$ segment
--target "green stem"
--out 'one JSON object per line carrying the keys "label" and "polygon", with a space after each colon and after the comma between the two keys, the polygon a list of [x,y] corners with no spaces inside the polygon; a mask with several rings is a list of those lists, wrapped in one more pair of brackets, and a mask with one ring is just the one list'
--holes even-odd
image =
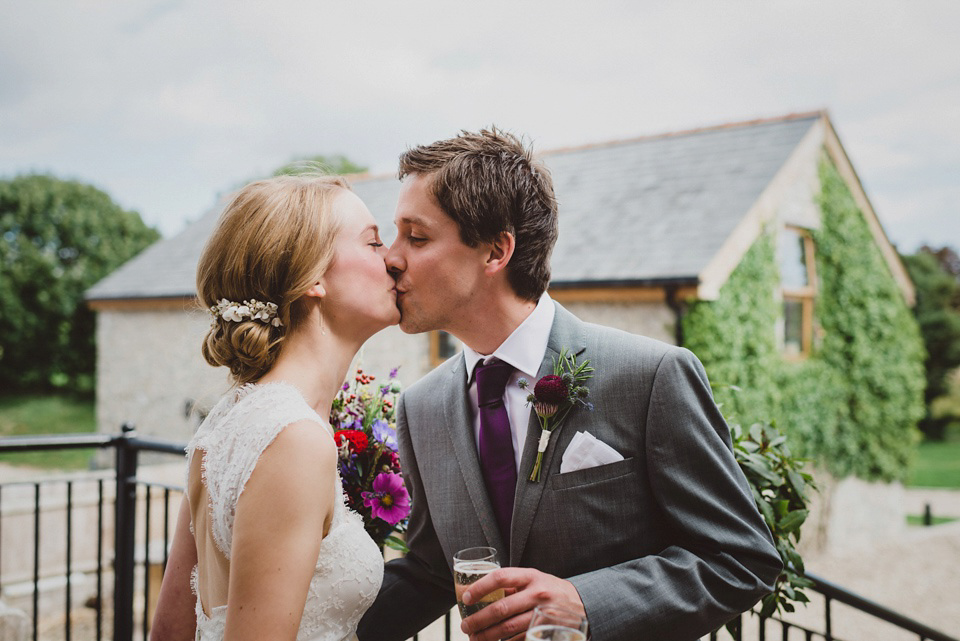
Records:
{"label": "green stem", "polygon": [[539,482],[540,478],[540,472],[542,461],[542,454],[544,453],[538,451],[536,460],[535,465],[531,474],[529,480],[533,482]]}
{"label": "green stem", "polygon": [[377,470],[377,464],[383,452],[384,447],[382,444],[377,446],[376,456],[374,457],[373,462],[369,471],[368,472],[364,482],[363,487],[370,487]]}

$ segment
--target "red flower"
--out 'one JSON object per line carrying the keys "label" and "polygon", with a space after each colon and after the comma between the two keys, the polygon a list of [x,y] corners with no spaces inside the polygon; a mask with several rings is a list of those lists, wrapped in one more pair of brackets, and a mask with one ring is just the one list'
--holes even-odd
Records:
{"label": "red flower", "polygon": [[369,441],[368,437],[363,431],[350,429],[336,431],[334,435],[335,441],[338,447],[343,445],[344,438],[349,442],[354,453],[359,453],[365,451],[368,446]]}
{"label": "red flower", "polygon": [[400,472],[400,466],[399,457],[396,452],[389,449],[385,449],[378,462],[380,466],[388,468],[383,470],[386,471]]}
{"label": "red flower", "polygon": [[552,405],[558,405],[568,398],[569,391],[568,386],[559,375],[548,375],[541,378],[535,385],[534,392],[537,402]]}

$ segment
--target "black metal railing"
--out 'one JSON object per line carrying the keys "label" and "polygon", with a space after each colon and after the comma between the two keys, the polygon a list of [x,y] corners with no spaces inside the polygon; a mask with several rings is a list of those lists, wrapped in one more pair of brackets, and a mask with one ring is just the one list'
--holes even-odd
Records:
{"label": "black metal railing", "polygon": [[[753,613],[746,613],[737,617],[729,635],[735,641],[740,641],[747,626],[754,623],[757,630],[756,638],[760,641],[765,641],[773,628],[773,637],[785,640],[796,638],[790,632],[795,631],[807,641],[818,639],[826,641],[853,641],[867,637],[858,637],[846,640],[834,635],[833,608],[834,603],[842,604],[900,630],[917,635],[919,641],[959,641],[955,638],[865,598],[813,573],[807,572],[805,576],[815,583],[811,590],[823,598],[823,630],[816,630],[796,622],[779,617],[762,618]],[[721,633],[717,631],[710,635],[710,641],[716,641]]]}
{"label": "black metal railing", "polygon": [[[64,436],[11,437],[0,439],[0,452],[17,452],[72,449],[115,449],[115,470],[107,476],[101,474],[4,483],[0,484],[0,551],[4,540],[3,496],[13,488],[33,486],[33,544],[31,618],[33,640],[39,639],[41,627],[41,583],[47,578],[62,579],[65,611],[63,637],[67,641],[73,638],[74,607],[73,582],[76,571],[94,574],[96,585],[92,606],[96,616],[88,636],[100,641],[107,632],[104,611],[112,605],[112,638],[116,641],[131,641],[134,636],[134,604],[137,568],[142,566],[142,638],[147,639],[151,593],[150,582],[151,560],[151,518],[156,500],[163,501],[162,562],[165,567],[171,534],[170,503],[183,493],[180,487],[143,481],[137,478],[139,452],[144,451],[184,456],[184,444],[137,437],[132,427],[126,424],[119,435],[83,434]],[[74,503],[74,490],[79,484],[92,484],[96,486],[96,559],[77,569],[74,559],[76,507]],[[42,564],[42,537],[48,540],[57,535],[57,528],[42,524],[44,512],[41,497],[42,491],[54,491],[59,486],[64,487],[64,537],[61,576],[49,576]],[[108,568],[104,548],[111,523],[105,518],[108,511],[113,511],[113,548],[112,573]],[[143,560],[137,561],[137,541],[138,507],[142,513]],[[19,577],[8,578],[0,564],[0,593]],[[105,598],[105,575],[112,575],[112,599]],[[113,496],[108,495],[112,484]]]}
{"label": "black metal railing", "polygon": [[[63,639],[72,639],[73,575],[78,569],[73,554],[74,546],[75,489],[82,484],[92,484],[96,489],[96,545],[94,557],[82,565],[82,572],[92,572],[96,579],[94,639],[100,641],[106,632],[103,611],[109,600],[104,598],[104,577],[107,573],[104,546],[108,532],[105,516],[110,498],[107,491],[113,482],[113,557],[112,632],[114,641],[132,641],[135,633],[135,599],[139,595],[142,608],[140,631],[144,640],[148,638],[152,592],[150,572],[166,567],[172,529],[170,503],[183,494],[180,486],[145,481],[137,478],[140,451],[184,456],[184,444],[137,437],[132,427],[126,424],[119,435],[92,434],[63,436],[12,437],[0,439],[0,452],[18,452],[46,450],[94,448],[115,450],[115,471],[66,478],[0,483],[0,596],[10,581],[5,581],[3,564],[5,497],[11,487],[32,487],[33,553],[31,573],[33,640],[37,641],[41,612],[41,582],[48,578],[63,578],[65,618]],[[807,640],[843,641],[833,633],[833,603],[840,603],[917,636],[920,641],[960,641],[955,638],[869,600],[816,575],[806,574],[814,583],[812,590],[824,598],[823,630],[816,630],[779,617],[761,618],[749,613],[737,617],[731,633],[724,631],[710,634],[711,641],[729,636],[740,641],[747,626],[756,624],[758,639],[765,641],[772,626],[774,635],[785,640],[794,638],[792,632]],[[65,550],[62,577],[44,576],[41,563],[41,535],[58,535],[56,528],[42,528],[42,489],[58,484],[64,485],[65,508],[64,523]],[[151,546],[153,504],[158,500],[162,502],[160,562]],[[138,505],[142,515],[142,562],[137,562]],[[449,612],[442,622],[446,641],[451,640],[451,618]],[[139,565],[143,568],[142,590],[137,594],[136,575]]]}

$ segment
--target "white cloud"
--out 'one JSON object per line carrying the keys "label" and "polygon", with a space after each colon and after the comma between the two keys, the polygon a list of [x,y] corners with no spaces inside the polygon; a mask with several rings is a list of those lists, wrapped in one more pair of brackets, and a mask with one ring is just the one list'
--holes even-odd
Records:
{"label": "white cloud", "polygon": [[896,221],[920,215],[909,203],[922,203],[923,214],[939,221],[942,239],[960,247],[960,232],[948,217],[950,170],[959,168],[960,112],[960,4],[946,0],[876,0],[867,12],[861,2],[843,1],[707,3],[684,0],[662,3],[493,0],[472,4],[421,0],[406,2],[323,3],[298,0],[225,2],[43,0],[0,7],[0,175],[37,168],[80,177],[105,187],[125,206],[136,208],[168,234],[212,204],[216,193],[298,155],[341,152],[380,171],[389,171],[403,147],[494,122],[529,134],[543,149],[827,107],[895,242]]}

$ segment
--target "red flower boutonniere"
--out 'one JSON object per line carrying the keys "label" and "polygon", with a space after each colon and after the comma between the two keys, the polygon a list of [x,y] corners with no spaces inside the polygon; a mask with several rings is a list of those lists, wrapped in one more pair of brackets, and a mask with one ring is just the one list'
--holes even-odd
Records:
{"label": "red flower boutonniere", "polygon": [[[588,402],[589,390],[584,384],[592,375],[595,369],[589,366],[589,360],[578,363],[575,355],[563,348],[558,359],[554,359],[554,374],[544,376],[535,384],[533,392],[527,396],[527,404],[532,404],[541,424],[541,432],[536,461],[529,480],[535,482],[539,482],[543,454],[547,448],[552,432],[559,428],[569,412],[578,405],[590,410],[594,409],[592,403]],[[529,383],[524,379],[520,379],[517,384],[523,389],[528,389]]]}

